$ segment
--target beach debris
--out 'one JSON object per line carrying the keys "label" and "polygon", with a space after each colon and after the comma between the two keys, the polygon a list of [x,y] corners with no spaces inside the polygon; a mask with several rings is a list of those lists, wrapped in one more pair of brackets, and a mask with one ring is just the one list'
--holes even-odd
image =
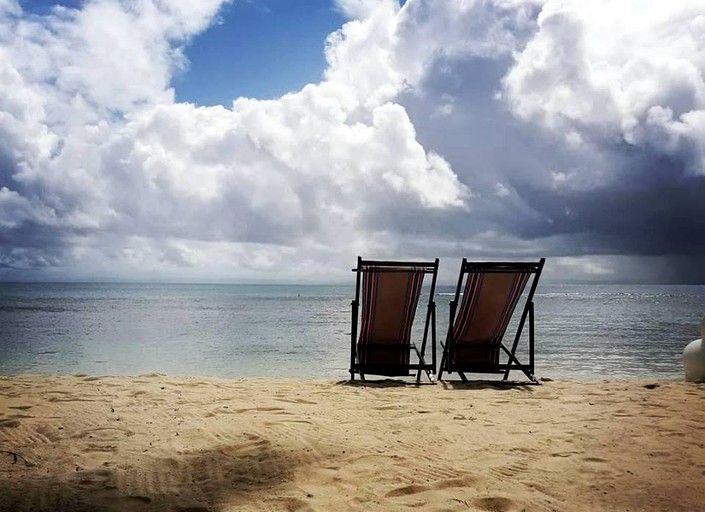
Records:
{"label": "beach debris", "polygon": [[16,464],[20,458],[25,464],[25,466],[31,466],[31,465],[27,459],[23,456],[22,455],[12,451],[4,450],[0,450],[0,453],[2,453],[10,455],[14,458],[12,464]]}

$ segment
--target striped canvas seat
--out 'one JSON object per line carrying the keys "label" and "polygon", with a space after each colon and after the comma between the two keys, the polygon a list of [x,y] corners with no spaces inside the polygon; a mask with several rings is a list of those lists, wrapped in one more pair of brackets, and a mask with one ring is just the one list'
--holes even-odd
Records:
{"label": "striped canvas seat", "polygon": [[[350,374],[353,380],[358,373],[363,379],[366,374],[389,376],[407,376],[416,369],[418,380],[423,369],[431,379],[435,378],[435,304],[433,300],[438,264],[437,258],[434,262],[403,262],[363,260],[358,257],[356,295],[352,303],[351,360]],[[420,347],[411,342],[412,328],[426,274],[432,274],[430,293],[423,338]],[[430,364],[425,361],[425,352],[430,326],[433,355]]]}
{"label": "striped canvas seat", "polygon": [[[508,263],[468,262],[465,258],[462,263],[454,300],[450,303],[450,315],[449,328],[444,349],[439,378],[443,372],[456,372],[466,381],[465,373],[504,373],[505,380],[511,370],[521,370],[534,382],[534,332],[533,297],[545,259],[535,263],[513,262]],[[516,334],[510,349],[502,342],[508,325],[527,285],[531,280],[531,285],[523,307]],[[523,363],[518,360],[516,353],[527,317],[529,321],[528,363]]]}

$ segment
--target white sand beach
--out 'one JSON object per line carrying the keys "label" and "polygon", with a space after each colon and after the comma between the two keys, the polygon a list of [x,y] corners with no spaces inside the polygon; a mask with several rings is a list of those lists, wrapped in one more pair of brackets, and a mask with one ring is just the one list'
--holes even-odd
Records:
{"label": "white sand beach", "polygon": [[384,382],[368,384],[306,380],[229,380],[148,375],[136,377],[46,376],[0,377],[0,511],[150,511],[331,510],[624,511],[689,511],[701,509],[705,483],[705,385],[676,382],[548,382],[541,386],[500,387],[485,383],[412,386]]}

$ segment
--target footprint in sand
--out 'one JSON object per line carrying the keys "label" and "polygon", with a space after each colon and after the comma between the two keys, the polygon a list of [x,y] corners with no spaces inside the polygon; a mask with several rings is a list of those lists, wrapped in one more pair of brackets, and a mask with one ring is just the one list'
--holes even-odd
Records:
{"label": "footprint in sand", "polygon": [[609,461],[607,460],[602,458],[596,457],[586,457],[582,459],[583,461],[587,462],[604,463]]}
{"label": "footprint in sand", "polygon": [[299,398],[297,399],[284,398],[280,396],[277,396],[277,401],[288,403],[300,404],[311,405],[315,405],[318,403],[316,402],[307,400]]}
{"label": "footprint in sand", "polygon": [[411,484],[398,487],[386,493],[385,497],[402,497],[429,491],[432,490],[442,490],[446,489],[472,487],[476,484],[476,478],[469,476],[463,476],[465,477],[449,478],[442,479],[429,485],[415,484]]}
{"label": "footprint in sand", "polygon": [[513,500],[503,497],[487,497],[474,500],[475,505],[482,510],[490,512],[509,512],[514,510],[518,510],[518,506]]}
{"label": "footprint in sand", "polygon": [[99,453],[112,453],[118,450],[115,445],[102,445],[91,443],[81,450],[85,453],[90,453],[94,452]]}
{"label": "footprint in sand", "polygon": [[569,452],[554,452],[550,454],[550,456],[556,458],[554,457],[566,458],[570,457],[574,455],[579,455],[583,453],[584,452],[571,451]]}
{"label": "footprint in sand", "polygon": [[521,473],[528,471],[529,467],[528,464],[522,461],[518,461],[513,463],[498,467],[490,468],[489,473],[501,480],[508,478],[512,478],[516,476]]}
{"label": "footprint in sand", "polygon": [[477,479],[471,476],[468,476],[460,478],[454,478],[442,480],[435,484],[434,483],[434,488],[439,489],[445,489],[458,488],[471,487],[475,485],[477,481]]}
{"label": "footprint in sand", "polygon": [[106,427],[104,428],[99,428],[82,430],[71,436],[73,439],[93,438],[104,441],[109,440],[116,440],[122,437],[132,437],[135,433],[128,429],[115,428],[111,427]]}
{"label": "footprint in sand", "polygon": [[84,491],[89,490],[112,490],[117,488],[115,474],[111,469],[99,469],[77,473],[70,480],[72,485]]}
{"label": "footprint in sand", "polygon": [[393,489],[387,493],[386,493],[385,497],[395,497],[406,496],[423,492],[428,491],[429,487],[422,485],[412,484]]}

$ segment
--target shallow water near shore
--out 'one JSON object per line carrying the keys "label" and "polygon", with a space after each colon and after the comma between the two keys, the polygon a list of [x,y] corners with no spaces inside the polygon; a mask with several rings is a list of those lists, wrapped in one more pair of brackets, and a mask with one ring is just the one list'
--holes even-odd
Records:
{"label": "shallow water near shore", "polygon": [[[346,378],[349,361],[350,333],[350,304],[355,288],[345,285],[221,285],[193,284],[4,283],[0,284],[0,374],[35,373],[113,375],[132,375],[154,372],[176,375],[197,375],[223,377],[261,377]],[[681,353],[688,342],[698,337],[699,322],[705,312],[705,286],[540,285],[536,295],[536,372],[539,377],[566,379],[682,379]],[[447,330],[448,306],[454,287],[440,286],[436,293],[438,350]],[[420,341],[425,307],[423,302],[418,309],[414,337]]]}

